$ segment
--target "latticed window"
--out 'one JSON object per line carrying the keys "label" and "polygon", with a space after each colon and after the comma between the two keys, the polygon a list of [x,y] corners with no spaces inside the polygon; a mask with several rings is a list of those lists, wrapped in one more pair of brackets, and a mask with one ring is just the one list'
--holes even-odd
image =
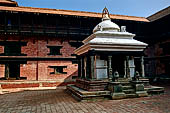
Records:
{"label": "latticed window", "polygon": [[61,46],[48,46],[46,47],[50,49],[50,53],[47,54],[49,55],[63,55],[60,53],[60,49],[63,47]]}

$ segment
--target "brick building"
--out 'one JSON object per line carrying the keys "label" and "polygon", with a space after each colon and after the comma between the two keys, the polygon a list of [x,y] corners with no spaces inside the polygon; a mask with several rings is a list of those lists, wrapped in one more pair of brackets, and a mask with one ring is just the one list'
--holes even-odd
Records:
{"label": "brick building", "polygon": [[170,64],[170,56],[169,58],[170,52],[169,50],[170,46],[170,28],[169,30],[170,22],[170,6],[152,15],[147,18],[150,22],[148,23],[148,27],[146,28],[147,32],[146,30],[147,37],[146,35],[145,38],[142,39],[149,43],[149,47],[145,50],[146,58],[147,61],[145,65],[147,74],[147,76],[152,77],[157,77],[170,78],[170,68],[169,70]]}
{"label": "brick building", "polygon": [[[93,29],[95,25],[101,21],[101,13],[86,12],[66,10],[49,9],[43,8],[21,7],[15,2],[8,0],[1,0],[0,3],[0,68],[0,79],[18,79],[29,80],[46,81],[69,82],[73,80],[74,76],[77,76],[77,70],[78,66],[77,64],[76,57],[73,52],[74,50],[82,45],[81,41],[91,34]],[[159,15],[159,13],[147,18],[130,16],[120,15],[110,15],[112,21],[116,23],[120,26],[127,26],[127,31],[137,34],[135,38],[144,42],[151,44],[151,46],[147,49],[145,53],[150,56],[148,59],[146,66],[155,65],[154,63],[157,62],[153,57],[156,55],[153,49],[158,50],[154,44],[161,43],[157,40],[155,40],[155,36],[158,36],[155,32],[155,30],[159,31],[161,30],[163,32],[156,32],[159,34],[159,39],[163,39],[161,37],[164,33],[165,30],[168,32],[166,27],[162,27],[166,29],[158,29],[157,24],[163,23],[160,25],[169,24],[168,19],[170,15],[166,15],[159,17],[155,17],[155,15]],[[155,69],[158,70],[154,66],[153,69],[147,70],[146,69],[147,73],[155,73]],[[168,43],[161,47],[165,47]],[[167,22],[165,23],[164,18]],[[164,38],[169,35],[167,34]]]}

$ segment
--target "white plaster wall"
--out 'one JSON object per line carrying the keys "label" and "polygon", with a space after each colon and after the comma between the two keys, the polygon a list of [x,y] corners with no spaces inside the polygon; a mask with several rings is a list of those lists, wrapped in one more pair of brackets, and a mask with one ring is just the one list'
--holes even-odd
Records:
{"label": "white plaster wall", "polygon": [[105,60],[100,60],[100,58],[97,58],[96,61],[96,65],[97,79],[99,79],[108,78],[107,71],[107,61]]}

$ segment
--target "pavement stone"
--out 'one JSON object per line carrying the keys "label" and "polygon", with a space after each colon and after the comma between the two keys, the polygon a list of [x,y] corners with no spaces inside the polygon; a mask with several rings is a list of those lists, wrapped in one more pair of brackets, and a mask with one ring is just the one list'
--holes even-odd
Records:
{"label": "pavement stone", "polygon": [[106,100],[83,102],[78,102],[70,95],[65,92],[65,87],[52,88],[46,89],[40,88],[42,89],[29,89],[17,90],[19,89],[6,90],[5,93],[1,93],[0,96],[0,113],[170,113],[170,86],[166,86],[165,89],[165,94],[151,96],[147,97],[135,98],[131,99],[113,100]]}

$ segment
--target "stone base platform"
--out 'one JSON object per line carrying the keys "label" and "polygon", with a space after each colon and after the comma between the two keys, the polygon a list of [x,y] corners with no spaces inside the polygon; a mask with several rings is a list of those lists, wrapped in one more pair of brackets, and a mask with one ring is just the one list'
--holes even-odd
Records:
{"label": "stone base platform", "polygon": [[75,85],[80,88],[88,91],[103,91],[107,89],[108,84],[108,80],[91,80],[77,79]]}
{"label": "stone base platform", "polygon": [[20,88],[29,88],[44,87],[54,87],[61,86],[65,86],[69,84],[73,84],[75,82],[66,82],[52,81],[35,81],[21,80],[0,80],[0,89],[5,89]]}
{"label": "stone base platform", "polygon": [[77,87],[74,85],[67,85],[67,87],[66,91],[72,95],[76,100],[81,101],[92,101],[95,100],[93,101],[97,100],[110,99],[110,93],[112,92],[108,91],[87,91]]}
{"label": "stone base platform", "polygon": [[84,100],[87,101],[102,99],[112,99],[117,100],[115,99],[133,98],[144,97],[150,95],[163,93],[164,92],[164,88],[162,87],[158,87],[150,85],[148,80],[146,79],[145,79],[138,81],[137,79],[137,81],[125,79],[120,79],[120,80],[116,82],[112,82],[101,80],[89,80],[77,79],[75,85],[67,85],[67,92],[69,92],[76,100],[80,101]]}
{"label": "stone base platform", "polygon": [[147,90],[147,93],[151,95],[155,94],[159,94],[164,93],[164,89],[165,91],[164,87],[152,86],[145,86],[144,90],[145,89],[146,92]]}

